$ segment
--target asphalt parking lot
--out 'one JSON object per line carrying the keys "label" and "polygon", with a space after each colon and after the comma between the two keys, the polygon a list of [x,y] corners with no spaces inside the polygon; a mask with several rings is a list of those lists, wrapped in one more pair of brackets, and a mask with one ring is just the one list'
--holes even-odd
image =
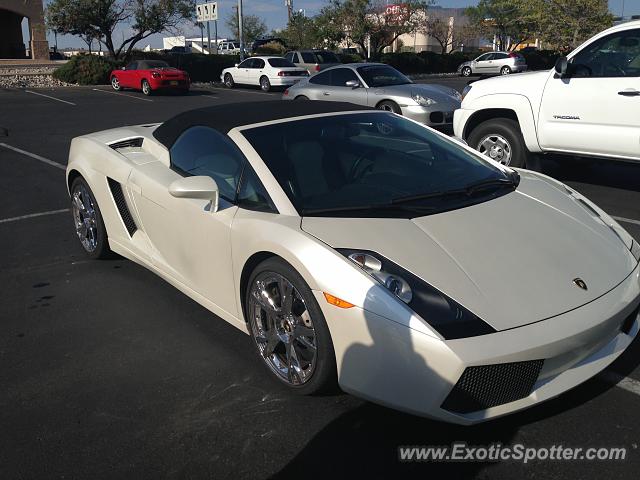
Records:
{"label": "asphalt parking lot", "polygon": [[[216,317],[148,271],[124,259],[87,261],[75,236],[64,179],[69,142],[75,136],[107,128],[162,121],[182,111],[215,104],[279,99],[280,93],[265,94],[255,89],[196,88],[188,96],[158,95],[145,98],[140,92],[113,92],[104,86],[29,90],[0,90],[0,426],[0,478],[268,478],[315,477],[396,478],[401,476],[467,478],[635,478],[640,467],[640,367],[640,344],[638,340],[602,375],[556,399],[518,414],[475,427],[455,427],[392,411],[343,394],[314,397],[293,396],[265,375],[248,337]],[[498,442],[504,445],[628,448],[624,461],[557,461],[461,463],[399,463],[398,445],[450,445],[453,441],[481,446]],[[603,162],[563,164],[544,162],[545,172],[564,181],[599,204],[640,241],[640,165]],[[455,77],[436,80],[459,89],[467,82]]]}

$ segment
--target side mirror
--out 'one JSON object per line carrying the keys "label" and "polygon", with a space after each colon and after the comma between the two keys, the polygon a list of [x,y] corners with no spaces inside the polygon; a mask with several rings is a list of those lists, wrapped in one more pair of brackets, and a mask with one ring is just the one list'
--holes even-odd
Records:
{"label": "side mirror", "polygon": [[210,176],[192,176],[176,180],[169,185],[169,193],[176,198],[185,198],[211,200],[211,212],[215,212],[218,210],[219,190],[216,182]]}
{"label": "side mirror", "polygon": [[238,67],[240,65],[237,63],[236,62],[235,67]]}
{"label": "side mirror", "polygon": [[350,80],[345,83],[345,86],[355,89],[360,87],[360,82],[357,80]]}
{"label": "side mirror", "polygon": [[121,70],[126,70],[126,68],[124,65],[122,68],[121,66]]}
{"label": "side mirror", "polygon": [[560,78],[564,78],[567,76],[568,70],[568,62],[566,56],[562,56],[557,59],[557,60],[555,64],[555,71]]}

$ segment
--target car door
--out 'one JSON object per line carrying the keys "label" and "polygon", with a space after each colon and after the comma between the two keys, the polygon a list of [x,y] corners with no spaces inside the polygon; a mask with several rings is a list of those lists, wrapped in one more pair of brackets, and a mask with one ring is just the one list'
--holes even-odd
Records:
{"label": "car door", "polygon": [[118,76],[120,83],[121,87],[138,88],[139,84],[135,82],[136,78],[136,73],[138,66],[138,62],[134,61],[129,63],[120,73]]}
{"label": "car door", "polygon": [[[362,83],[357,75],[352,69],[345,67],[339,67],[326,70],[330,75],[330,85],[324,86],[323,93],[324,100],[348,102],[367,106],[367,90]],[[358,82],[359,87],[347,86],[346,82]]]}
{"label": "car door", "polygon": [[[254,58],[249,58],[240,63],[236,68],[237,72],[234,76],[234,82],[245,84],[250,83],[250,71],[252,70],[252,66],[254,62]],[[236,74],[237,76],[237,80],[235,80]]]}
{"label": "car door", "polygon": [[553,72],[548,79],[543,94],[539,118],[538,134],[541,147],[546,150],[551,150],[635,159],[640,159],[640,29],[636,28],[617,32],[597,38],[574,55],[569,61],[567,77],[561,78]]}
{"label": "car door", "polygon": [[484,74],[489,73],[492,66],[491,62],[491,58],[493,58],[494,53],[487,53],[475,59],[473,66],[474,73],[479,74]]}
{"label": "car door", "polygon": [[331,88],[331,70],[326,70],[310,77],[304,89],[301,93],[308,97],[311,100],[326,100],[329,95],[325,95],[324,92],[328,92],[327,89]]}
{"label": "car door", "polygon": [[[185,131],[170,149],[171,169],[161,162],[152,162],[136,167],[130,176],[129,183],[134,194],[135,204],[151,247],[151,260],[158,269],[177,283],[186,287],[209,300],[226,312],[238,317],[233,278],[230,235],[232,222],[237,210],[235,195],[242,170],[246,161],[238,149],[228,137],[208,127],[194,126]],[[209,200],[172,197],[168,188],[175,180],[192,175],[208,175],[216,181],[220,194],[218,211],[212,213]]]}
{"label": "car door", "polygon": [[250,68],[248,69],[247,78],[248,83],[252,85],[259,85],[259,78],[263,75],[265,68],[265,60],[258,58],[254,58]]}

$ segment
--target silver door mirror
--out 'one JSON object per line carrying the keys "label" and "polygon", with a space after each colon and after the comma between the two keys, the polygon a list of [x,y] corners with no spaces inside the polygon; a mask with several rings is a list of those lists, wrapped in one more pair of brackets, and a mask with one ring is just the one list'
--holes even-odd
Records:
{"label": "silver door mirror", "polygon": [[126,70],[126,68],[124,65],[122,68],[121,66],[121,70]]}
{"label": "silver door mirror", "polygon": [[345,86],[353,88],[353,89],[361,87],[360,86],[360,82],[357,80],[350,80],[345,83]]}
{"label": "silver door mirror", "polygon": [[218,210],[219,190],[216,182],[210,176],[191,176],[176,180],[169,185],[169,193],[173,196],[179,198],[185,198],[211,200],[210,212],[215,212]]}
{"label": "silver door mirror", "polygon": [[240,65],[237,63],[236,62],[235,67],[238,67]]}

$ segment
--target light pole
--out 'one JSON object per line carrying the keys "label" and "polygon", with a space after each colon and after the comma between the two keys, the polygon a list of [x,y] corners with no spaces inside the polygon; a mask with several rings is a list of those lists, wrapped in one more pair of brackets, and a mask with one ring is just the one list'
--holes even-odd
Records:
{"label": "light pole", "polygon": [[238,28],[239,32],[240,54],[240,61],[244,60],[244,50],[243,27],[243,19],[242,0],[238,0]]}

